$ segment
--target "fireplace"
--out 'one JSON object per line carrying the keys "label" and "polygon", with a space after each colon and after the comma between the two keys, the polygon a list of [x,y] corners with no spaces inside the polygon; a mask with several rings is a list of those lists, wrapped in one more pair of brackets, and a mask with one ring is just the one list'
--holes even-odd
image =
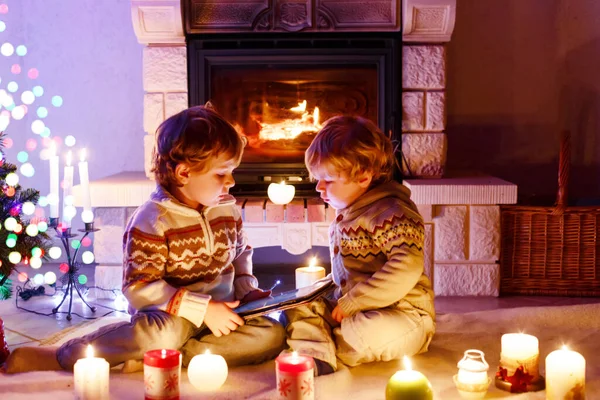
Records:
{"label": "fireplace", "polygon": [[235,195],[264,196],[269,182],[292,181],[299,196],[315,197],[314,183],[310,182],[304,163],[304,152],[325,120],[335,115],[346,114],[362,116],[375,122],[396,141],[400,143],[400,72],[399,57],[401,41],[398,33],[374,35],[367,33],[341,35],[326,34],[309,36],[286,33],[251,36],[229,35],[214,37],[191,35],[187,44],[190,105],[200,105],[209,102],[249,140],[240,166],[235,172],[236,186],[231,190]]}

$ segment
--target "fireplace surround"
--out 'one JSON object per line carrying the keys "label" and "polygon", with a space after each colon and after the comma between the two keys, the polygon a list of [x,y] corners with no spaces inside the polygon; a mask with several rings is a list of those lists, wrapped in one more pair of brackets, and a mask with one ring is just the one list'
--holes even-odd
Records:
{"label": "fireplace surround", "polygon": [[[432,279],[436,295],[498,295],[500,275],[498,263],[500,244],[499,204],[516,203],[517,185],[493,177],[473,175],[458,177],[444,176],[447,139],[445,132],[446,48],[454,26],[456,0],[375,0],[367,2],[352,0],[165,0],[130,0],[134,30],[139,41],[144,46],[143,59],[145,158],[144,171],[122,173],[91,182],[91,192],[99,231],[94,235],[94,250],[96,257],[96,284],[102,287],[120,287],[122,272],[122,235],[128,216],[146,199],[155,186],[149,171],[149,163],[156,127],[166,118],[193,104],[198,104],[209,98],[206,87],[196,93],[187,70],[195,61],[190,58],[186,41],[193,42],[192,37],[219,49],[228,38],[266,39],[274,54],[284,54],[272,41],[273,35],[285,34],[287,52],[294,46],[305,50],[307,40],[354,40],[358,37],[384,41],[393,38],[400,49],[399,61],[393,67],[396,88],[388,92],[397,98],[394,106],[401,119],[378,111],[376,120],[385,130],[390,126],[401,132],[404,184],[409,187],[425,223],[425,272]],[[294,201],[284,208],[262,199],[238,196],[250,242],[255,248],[279,246],[297,257],[299,265],[307,262],[312,247],[327,247],[327,227],[334,216],[334,210],[327,208],[318,199],[308,198]],[[75,204],[80,205],[79,187],[74,187]],[[244,41],[247,46],[259,47],[257,42]],[[393,103],[384,99],[386,109]]]}

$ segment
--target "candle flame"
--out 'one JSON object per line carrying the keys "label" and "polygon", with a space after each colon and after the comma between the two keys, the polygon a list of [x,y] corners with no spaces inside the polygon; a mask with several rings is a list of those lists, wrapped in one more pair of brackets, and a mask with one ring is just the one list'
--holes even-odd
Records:
{"label": "candle flame", "polygon": [[162,349],[161,352],[161,356],[162,358],[166,358],[167,353],[166,350],[167,349]]}
{"label": "candle flame", "polygon": [[71,166],[72,160],[72,151],[69,151],[67,154],[66,162],[67,166]]}
{"label": "candle flame", "polygon": [[86,156],[86,148],[83,148],[80,152],[80,160],[81,162],[85,162]]}
{"label": "candle flame", "polygon": [[211,353],[209,349],[207,349],[204,354],[211,354]]}
{"label": "candle flame", "polygon": [[86,351],[86,357],[89,358],[93,358],[94,356],[94,351],[92,345],[90,345],[88,344]]}
{"label": "candle flame", "polygon": [[317,263],[317,259],[316,257],[312,257],[309,263],[309,268],[315,268]]}
{"label": "candle flame", "polygon": [[318,128],[320,127],[319,121],[320,113],[319,108],[317,107],[315,107],[313,113],[313,125]]}
{"label": "candle flame", "polygon": [[404,356],[403,359],[403,365],[405,370],[412,370],[412,364],[409,358],[410,357]]}
{"label": "candle flame", "polygon": [[285,186],[286,185],[285,181],[282,180],[280,183],[281,186]]}
{"label": "candle flame", "polygon": [[569,349],[567,345],[563,345],[561,348],[561,350],[563,350],[568,351]]}
{"label": "candle flame", "polygon": [[298,353],[297,351],[293,351],[292,354],[292,358],[294,359],[298,359]]}

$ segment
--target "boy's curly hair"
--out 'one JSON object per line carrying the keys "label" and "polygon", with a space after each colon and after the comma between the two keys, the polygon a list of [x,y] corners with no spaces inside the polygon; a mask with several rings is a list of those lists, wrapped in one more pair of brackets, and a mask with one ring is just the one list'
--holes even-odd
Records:
{"label": "boy's curly hair", "polygon": [[245,138],[238,133],[231,124],[212,109],[202,106],[196,106],[187,109],[165,120],[158,128],[156,134],[157,140],[153,155],[152,171],[155,175],[155,180],[160,184],[167,187],[171,184],[180,185],[175,175],[175,170],[178,164],[184,163],[189,165],[194,172],[204,172],[210,168],[210,160],[224,154],[239,163],[246,143]]}
{"label": "boy's curly hair", "polygon": [[349,179],[353,180],[359,178],[365,171],[373,174],[372,185],[393,180],[394,168],[397,164],[394,147],[390,139],[382,133],[380,129],[371,121],[362,117],[348,116],[335,116],[326,121],[305,153],[305,162],[310,172],[325,167],[338,175],[343,173]]}

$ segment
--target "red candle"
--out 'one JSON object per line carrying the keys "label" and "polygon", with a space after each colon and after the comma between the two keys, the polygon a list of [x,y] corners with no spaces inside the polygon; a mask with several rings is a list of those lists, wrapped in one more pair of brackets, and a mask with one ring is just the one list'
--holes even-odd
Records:
{"label": "red candle", "polygon": [[181,354],[179,351],[170,349],[163,349],[159,350],[150,350],[144,354],[144,370],[145,400],[174,400],[179,399],[179,393],[181,365]]}
{"label": "red candle", "polygon": [[309,356],[301,355],[294,351],[293,353],[285,353],[276,358],[276,367],[277,387],[279,399],[302,400],[314,400],[314,362],[313,358]]}

